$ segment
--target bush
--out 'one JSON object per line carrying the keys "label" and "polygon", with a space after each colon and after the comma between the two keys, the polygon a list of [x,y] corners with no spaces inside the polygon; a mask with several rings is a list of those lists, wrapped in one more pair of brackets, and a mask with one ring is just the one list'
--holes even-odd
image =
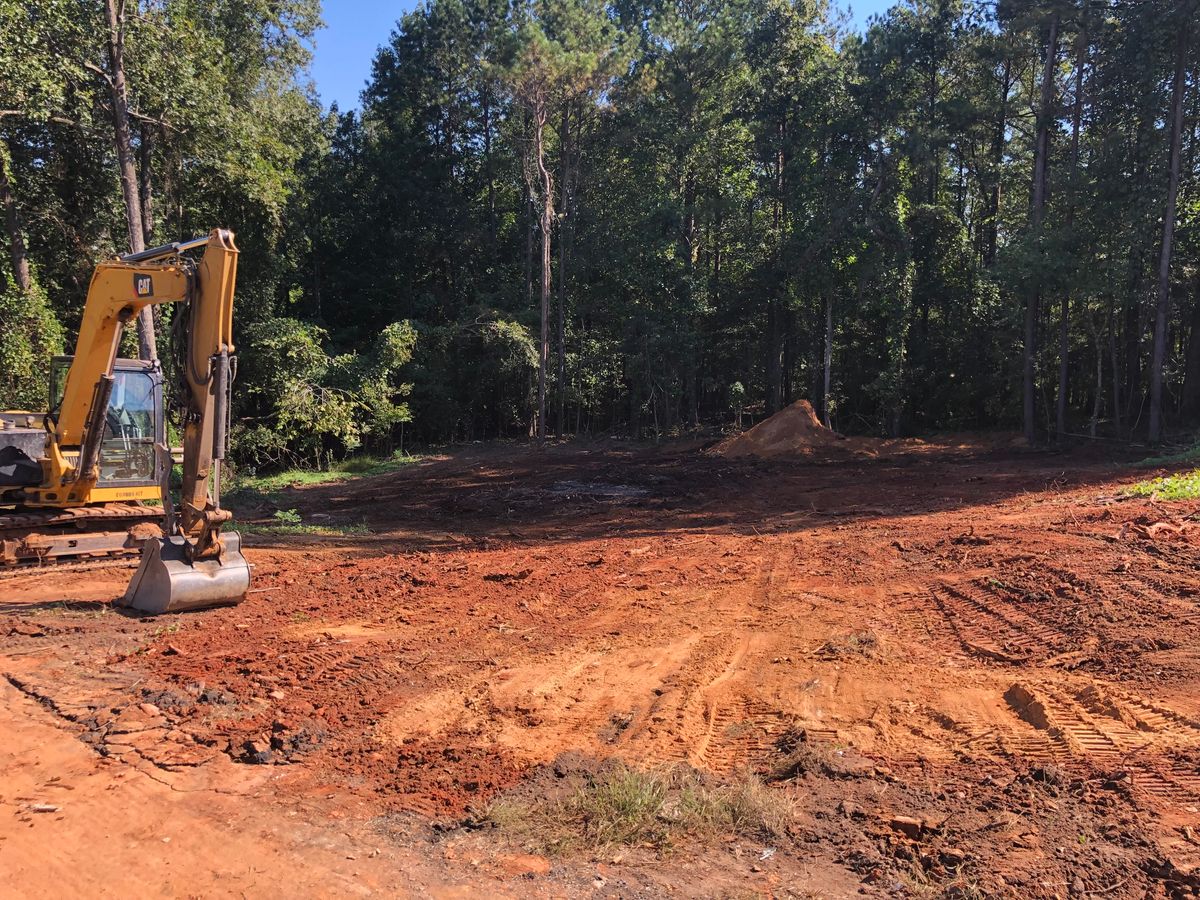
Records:
{"label": "bush", "polygon": [[394,427],[411,419],[404,400],[410,387],[395,382],[396,374],[411,358],[417,334],[408,322],[393,323],[382,331],[367,354],[355,353],[332,357],[322,347],[328,336],[321,327],[290,318],[274,318],[249,325],[243,335],[244,361],[237,395],[241,414],[231,439],[235,460],[258,469],[304,464],[322,466],[359,448],[365,442],[390,449]]}
{"label": "bush", "polygon": [[64,330],[51,310],[45,293],[36,285],[28,292],[12,286],[0,293],[0,408],[27,408],[31,410],[43,410],[47,404],[50,358],[64,352]]}

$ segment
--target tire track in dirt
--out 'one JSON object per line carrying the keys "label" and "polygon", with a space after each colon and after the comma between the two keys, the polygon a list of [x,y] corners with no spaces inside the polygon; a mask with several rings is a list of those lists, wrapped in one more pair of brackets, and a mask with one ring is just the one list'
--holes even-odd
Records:
{"label": "tire track in dirt", "polygon": [[776,541],[767,549],[748,593],[739,599],[731,594],[710,609],[712,616],[725,618],[708,623],[708,628],[726,628],[701,638],[677,673],[663,682],[663,689],[639,727],[631,728],[621,743],[625,749],[665,761],[682,762],[725,775],[774,751],[773,735],[783,720],[783,714],[755,694],[753,686],[746,684],[746,677],[759,666],[759,658],[770,648],[774,636],[758,630],[776,611],[773,607],[780,550]]}
{"label": "tire track in dirt", "polygon": [[1172,760],[1172,755],[1182,750],[1200,748],[1200,723],[1164,705],[1111,685],[1081,680],[1073,688],[1047,683],[1014,683],[1003,696],[1016,718],[1035,733],[1016,733],[998,738],[997,746],[1003,751],[1011,744],[1025,757],[1098,771],[1116,777],[1130,776],[1132,786],[1156,804],[1193,804],[1200,799],[1200,769]]}
{"label": "tire track in dirt", "polygon": [[968,653],[1002,662],[1017,664],[1036,661],[1057,655],[1074,645],[1073,639],[1056,628],[1027,614],[992,589],[970,582],[955,584],[944,581],[933,589],[933,596],[938,608],[949,623]]}

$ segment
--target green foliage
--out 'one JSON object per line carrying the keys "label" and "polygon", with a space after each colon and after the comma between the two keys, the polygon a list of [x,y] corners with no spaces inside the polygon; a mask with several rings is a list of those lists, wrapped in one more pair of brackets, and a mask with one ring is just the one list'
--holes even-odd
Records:
{"label": "green foliage", "polygon": [[1190,500],[1200,498],[1200,468],[1191,472],[1157,478],[1139,483],[1128,489],[1127,493],[1132,496],[1149,497],[1160,500]]}
{"label": "green foliage", "polygon": [[1196,444],[1185,449],[1163,455],[1152,456],[1142,460],[1137,464],[1141,467],[1157,467],[1168,466],[1200,461],[1200,444]]}
{"label": "green foliage", "polygon": [[22,408],[34,411],[46,409],[51,358],[64,352],[64,331],[54,314],[45,293],[35,284],[29,292],[21,291],[14,285],[0,293],[0,408]]}
{"label": "green foliage", "polygon": [[397,399],[407,394],[411,386],[393,382],[397,372],[411,360],[417,333],[407,321],[385,327],[366,355],[346,354],[331,358],[322,346],[329,335],[317,326],[290,318],[274,318],[249,325],[242,336],[249,352],[239,383],[243,408],[258,412],[237,425],[231,438],[236,460],[259,469],[307,461],[320,467],[329,460],[357,450],[366,439],[382,446],[390,441],[394,427],[410,420],[407,405]]}
{"label": "green foliage", "polygon": [[[561,430],[660,434],[809,396],[839,429],[880,434],[1017,424],[1026,356],[1040,414],[1058,399],[1063,299],[1066,320],[1064,401],[1069,419],[1124,436],[1140,424],[1149,371],[1169,156],[1171,75],[1182,47],[1188,116],[1195,106],[1200,39],[1179,45],[1181,5],[1156,0],[1097,9],[1053,0],[1012,0],[995,7],[954,0],[898,2],[859,35],[843,34],[825,4],[806,1],[430,0],[401,17],[376,56],[360,114],[319,108],[306,69],[320,15],[317,0],[128,0],[126,53],[136,166],[151,198],[151,235],[164,242],[222,225],[236,230],[241,251],[236,319],[242,371],[236,393],[235,458],[257,468],[328,464],[363,447],[384,454],[399,442],[527,436],[532,420],[538,362],[542,200],[551,201],[550,422]],[[6,295],[1,330],[10,398],[30,396],[44,356],[76,327],[94,259],[123,249],[125,228],[113,149],[102,5],[52,0],[0,3],[0,151],[7,200],[41,286],[35,302]],[[1183,166],[1175,255],[1168,273],[1167,414],[1181,424],[1200,419],[1199,172]],[[1039,123],[1048,126],[1050,197],[1042,227],[1033,227],[1030,198]],[[1039,97],[1048,25],[1059,21],[1050,106]],[[824,397],[827,315],[830,311],[830,396]],[[1035,312],[1028,351],[1022,320],[1026,306]]]}

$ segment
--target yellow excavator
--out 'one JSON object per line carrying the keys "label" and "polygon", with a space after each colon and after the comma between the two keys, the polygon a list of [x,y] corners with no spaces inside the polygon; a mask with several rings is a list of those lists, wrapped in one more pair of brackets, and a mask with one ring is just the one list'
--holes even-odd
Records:
{"label": "yellow excavator", "polygon": [[[237,369],[231,328],[238,253],[231,231],[218,229],[205,236],[99,262],[90,283],[74,356],[57,358],[52,363],[48,413],[0,412],[0,568],[82,562],[142,553],[140,566],[120,604],[153,614],[237,603],[249,589],[250,573],[237,532],[221,531],[232,515],[220,507],[221,468],[227,449],[231,386]],[[165,427],[163,371],[159,363],[116,358],[123,331],[146,306],[186,303],[174,318],[170,363],[183,416],[182,491],[177,507],[169,489],[172,460]],[[186,254],[202,247],[198,261]]]}

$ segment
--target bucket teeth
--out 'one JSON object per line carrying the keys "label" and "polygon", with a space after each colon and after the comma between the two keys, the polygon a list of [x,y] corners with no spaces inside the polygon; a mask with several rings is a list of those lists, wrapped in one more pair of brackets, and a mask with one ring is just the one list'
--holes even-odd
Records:
{"label": "bucket teeth", "polygon": [[240,535],[235,532],[227,532],[222,535],[223,550],[219,558],[188,563],[185,554],[187,540],[178,536],[147,541],[141,563],[119,605],[152,614],[170,613],[236,604],[243,599],[250,583],[250,568],[240,550]]}

